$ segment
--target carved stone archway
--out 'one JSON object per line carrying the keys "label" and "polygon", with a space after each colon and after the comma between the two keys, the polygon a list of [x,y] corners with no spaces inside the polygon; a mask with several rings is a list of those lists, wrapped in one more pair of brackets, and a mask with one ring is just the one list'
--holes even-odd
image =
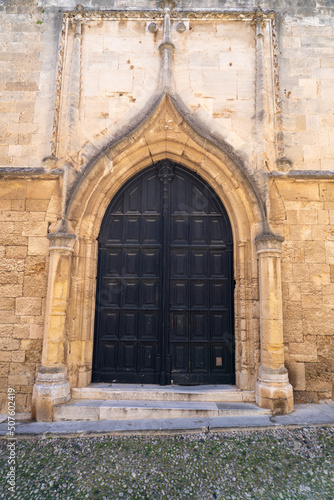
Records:
{"label": "carved stone archway", "polygon": [[[163,159],[168,159],[195,172],[207,182],[224,204],[232,226],[234,244],[235,308],[236,383],[243,391],[255,391],[258,405],[285,413],[292,410],[292,392],[284,365],[282,323],[282,303],[280,279],[280,247],[282,238],[275,236],[269,231],[264,210],[256,183],[247,173],[241,162],[190,125],[175,106],[172,99],[165,94],[149,117],[138,127],[117,143],[106,149],[89,164],[72,190],[66,209],[67,219],[67,231],[75,236],[71,238],[60,232],[51,237],[55,265],[49,280],[48,305],[43,348],[43,365],[35,385],[33,400],[33,415],[40,420],[52,419],[52,404],[68,400],[69,396],[68,376],[72,387],[84,387],[90,383],[92,363],[94,326],[95,284],[97,261],[97,239],[104,214],[111,200],[122,186],[137,172]],[[59,281],[66,284],[60,301],[58,295]],[[258,369],[261,363],[259,378],[256,385]],[[258,268],[258,256],[260,260],[260,280]],[[55,383],[59,392],[54,389]]]}

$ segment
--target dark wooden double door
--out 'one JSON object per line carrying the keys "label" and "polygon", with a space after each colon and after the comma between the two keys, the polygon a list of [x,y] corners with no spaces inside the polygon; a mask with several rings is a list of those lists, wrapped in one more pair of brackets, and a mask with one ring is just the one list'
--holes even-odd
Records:
{"label": "dark wooden double door", "polygon": [[200,177],[184,168],[166,160],[138,174],[120,190],[107,209],[101,228],[99,239],[95,336],[94,347],[93,382],[151,383],[158,384],[203,384],[234,383],[233,288],[232,232],[227,213],[216,195]]}

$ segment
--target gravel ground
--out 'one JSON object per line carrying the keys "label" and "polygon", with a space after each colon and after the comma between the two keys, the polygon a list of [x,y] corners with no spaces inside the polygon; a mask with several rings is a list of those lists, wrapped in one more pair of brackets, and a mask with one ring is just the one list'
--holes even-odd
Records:
{"label": "gravel ground", "polygon": [[113,436],[20,440],[16,441],[16,493],[11,496],[7,489],[8,456],[7,441],[0,440],[0,498],[26,500],[106,499],[110,500],[197,499],[285,499],[334,500],[334,427],[312,428],[230,432],[166,436]]}

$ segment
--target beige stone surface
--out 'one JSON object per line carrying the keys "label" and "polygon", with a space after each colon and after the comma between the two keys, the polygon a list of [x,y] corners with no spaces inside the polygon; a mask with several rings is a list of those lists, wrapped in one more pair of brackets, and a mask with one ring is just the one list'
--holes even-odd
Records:
{"label": "beige stone surface", "polygon": [[[334,280],[334,147],[333,7],[327,2],[320,8],[280,1],[276,20],[268,13],[257,37],[252,2],[245,0],[240,7],[227,0],[222,13],[182,14],[187,29],[182,33],[176,31],[176,20],[172,16],[171,37],[174,45],[169,93],[178,99],[177,106],[166,96],[153,110],[152,98],[162,91],[160,77],[161,57],[159,47],[163,38],[162,12],[139,14],[140,9],[152,9],[150,1],[134,1],[135,14],[88,15],[81,26],[81,37],[74,37],[78,25],[60,11],[74,8],[65,0],[59,10],[56,0],[5,1],[0,13],[0,25],[4,49],[0,58],[0,166],[7,168],[46,167],[46,172],[9,175],[3,170],[0,179],[0,374],[3,381],[0,397],[5,394],[7,372],[17,389],[17,404],[24,409],[30,408],[32,386],[43,348],[45,364],[65,363],[72,386],[90,383],[94,330],[94,309],[97,256],[96,240],[105,210],[120,187],[138,171],[166,157],[201,175],[222,200],[230,217],[234,238],[236,377],[242,389],[253,390],[260,362],[274,368],[286,364],[297,401],[315,401],[333,396]],[[48,234],[56,230],[65,207],[65,191],[72,192],[68,213],[75,240],[73,251],[61,250],[50,256]],[[285,237],[280,255],[256,255],[255,237],[268,230]],[[282,392],[259,381],[258,402],[273,409],[272,399],[285,398],[288,412],[293,404],[287,384]],[[159,30],[154,34],[147,29],[153,19]],[[260,4],[264,11],[273,9],[271,1]],[[92,2],[89,9],[103,9],[103,3]],[[220,2],[212,0],[212,10],[222,10]],[[64,175],[51,175],[52,169],[63,169]],[[117,1],[105,8],[118,11]],[[50,396],[44,413],[50,417]],[[277,170],[280,174],[269,178],[267,174]],[[268,217],[260,214],[265,205]],[[86,167],[87,175],[78,180]]]}

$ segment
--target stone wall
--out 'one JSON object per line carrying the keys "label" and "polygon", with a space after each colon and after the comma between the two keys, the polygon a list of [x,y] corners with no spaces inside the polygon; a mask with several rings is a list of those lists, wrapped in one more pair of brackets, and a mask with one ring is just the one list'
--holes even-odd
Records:
{"label": "stone wall", "polygon": [[16,178],[0,178],[1,206],[0,225],[0,324],[0,370],[1,378],[0,393],[1,409],[5,407],[7,384],[16,389],[16,402],[18,409],[27,410],[31,408],[31,395],[36,371],[41,361],[44,316],[48,269],[48,249],[49,243],[47,239],[48,227],[56,221],[59,216],[59,184],[57,180],[32,179]]}
{"label": "stone wall", "polygon": [[[219,144],[245,174],[266,207],[272,230],[285,238],[282,247],[282,280],[285,359],[297,401],[316,401],[333,397],[334,316],[334,6],[330,0],[306,0],[302,6],[292,1],[218,0],[177,1],[171,32],[173,44],[171,94],[184,107],[182,116],[168,108],[153,122],[154,100],[161,91],[159,46],[162,42],[164,21],[159,1],[137,0],[129,8],[125,0],[86,0],[78,10],[73,0],[5,0],[0,7],[0,333],[0,407],[5,408],[7,384],[16,387],[18,409],[30,409],[32,388],[41,357],[49,256],[47,235],[56,228],[65,209],[65,198],[75,192],[99,156],[101,180],[116,159],[124,168],[117,173],[119,181],[126,178],[125,170],[136,172],[144,164],[172,155],[185,165],[198,165],[204,177],[211,175],[223,200],[226,186],[251,206],[253,202],[238,175],[224,184],[223,169],[215,158],[213,144]],[[249,370],[245,376],[256,371],[259,360],[258,291],[254,239],[259,231],[259,222],[248,213],[247,241],[237,241],[240,255],[244,244],[251,256],[243,271],[248,280],[236,306],[238,335],[236,366]],[[79,262],[85,251],[95,265],[96,255],[85,249],[85,241],[74,255],[74,269],[78,274],[70,292],[75,297],[67,309],[75,320],[68,321],[66,328],[73,350],[69,353],[71,381],[89,380],[77,373],[76,366],[86,370],[83,353],[91,348],[91,338],[82,328],[85,317],[75,307],[87,293],[80,285],[81,273],[89,272]],[[76,205],[74,227],[83,227],[81,216],[90,202],[88,194],[81,206]],[[259,4],[267,19],[257,34],[255,11]],[[144,127],[142,135],[132,133],[136,123]],[[114,15],[102,17],[99,11],[115,9]],[[118,145],[129,132],[127,148]],[[73,18],[79,13],[85,21],[78,23]],[[190,127],[197,125],[198,135],[189,131]],[[73,325],[80,325],[80,339]],[[153,21],[157,27],[156,31],[148,29]],[[92,325],[92,307],[87,315]],[[111,179],[108,194],[114,190]],[[105,151],[105,165],[100,159]],[[95,17],[86,12],[97,11]],[[146,122],[152,130],[144,130]],[[95,271],[90,269],[91,282]]]}
{"label": "stone wall", "polygon": [[272,209],[277,223],[283,224],[285,240],[283,244],[282,265],[283,304],[284,310],[284,337],[286,352],[286,363],[289,370],[290,380],[294,387],[296,402],[316,402],[320,399],[331,398],[333,393],[334,343],[333,329],[334,321],[334,202],[334,181],[311,179],[306,176],[298,179],[285,176],[272,179]]}

